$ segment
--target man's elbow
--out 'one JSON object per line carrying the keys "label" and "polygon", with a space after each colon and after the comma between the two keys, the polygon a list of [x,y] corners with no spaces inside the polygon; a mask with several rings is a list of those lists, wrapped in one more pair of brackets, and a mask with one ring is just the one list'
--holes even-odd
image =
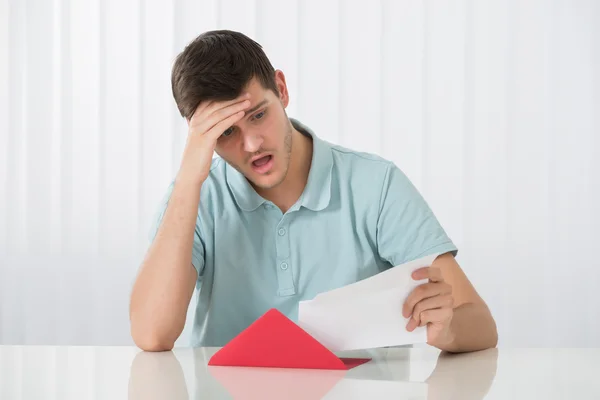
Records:
{"label": "man's elbow", "polygon": [[490,346],[492,348],[494,348],[498,346],[498,340],[499,342],[498,335],[497,325],[495,320],[492,316],[491,318],[492,332],[492,336]]}
{"label": "man's elbow", "polygon": [[158,340],[151,338],[134,338],[134,341],[137,347],[144,351],[151,352],[158,352],[169,351],[173,349],[174,343],[170,341]]}
{"label": "man's elbow", "polygon": [[169,351],[173,349],[174,345],[174,341],[160,336],[160,335],[150,332],[140,333],[132,329],[131,335],[134,342],[137,347],[144,351],[152,352],[156,352]]}

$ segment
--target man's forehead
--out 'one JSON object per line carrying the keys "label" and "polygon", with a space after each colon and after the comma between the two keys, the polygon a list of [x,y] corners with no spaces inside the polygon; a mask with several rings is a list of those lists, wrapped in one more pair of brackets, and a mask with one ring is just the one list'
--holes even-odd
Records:
{"label": "man's forehead", "polygon": [[270,101],[267,99],[263,98],[262,100],[258,101],[253,101],[251,97],[251,105],[249,109],[245,110],[246,114],[249,114],[268,104]]}

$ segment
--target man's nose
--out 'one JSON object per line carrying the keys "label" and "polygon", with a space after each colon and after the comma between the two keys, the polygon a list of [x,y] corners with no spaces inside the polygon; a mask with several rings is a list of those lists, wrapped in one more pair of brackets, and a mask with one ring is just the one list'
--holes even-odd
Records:
{"label": "man's nose", "polygon": [[253,153],[259,150],[263,142],[262,136],[257,134],[253,132],[248,132],[243,134],[243,141],[244,151],[249,153]]}

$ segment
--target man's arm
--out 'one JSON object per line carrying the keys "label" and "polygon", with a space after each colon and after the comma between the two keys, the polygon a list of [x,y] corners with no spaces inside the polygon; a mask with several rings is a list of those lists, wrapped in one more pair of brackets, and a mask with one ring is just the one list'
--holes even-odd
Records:
{"label": "man's arm", "polygon": [[432,267],[439,268],[444,279],[452,288],[452,294],[454,301],[453,317],[450,326],[450,333],[453,340],[447,344],[439,343],[439,348],[453,352],[481,350],[487,348],[496,347],[498,339],[496,323],[487,305],[474,288],[455,259],[450,253],[439,257],[432,263]]}
{"label": "man's arm", "polygon": [[380,257],[395,266],[426,255],[435,253],[442,254],[433,262],[431,267],[421,269],[412,273],[415,280],[429,279],[429,282],[416,288],[408,297],[401,311],[405,318],[412,317],[406,327],[410,332],[417,327],[427,325],[428,343],[439,348],[451,351],[466,351],[496,346],[497,336],[495,323],[486,305],[477,293],[454,258],[457,253],[457,249],[444,230],[425,200],[408,178],[399,168],[392,164],[387,168],[383,182],[377,230],[377,244]]}
{"label": "man's arm", "polygon": [[417,280],[428,278],[429,282],[418,287],[409,295],[403,309],[404,317],[412,317],[407,327],[410,332],[418,326],[427,326],[428,332],[428,344],[449,352],[462,352],[479,350],[495,347],[498,340],[497,327],[489,309],[484,301],[478,294],[451,253],[447,253],[440,256],[432,263],[431,267],[421,268],[413,273],[413,278]]}
{"label": "man's arm", "polygon": [[[188,120],[189,130],[180,168],[165,212],[156,235],[143,262],[132,291],[130,307],[131,334],[137,346],[146,351],[162,351],[171,350],[184,327],[188,307],[198,275],[203,267],[201,257],[202,247],[194,245],[196,234],[195,230],[200,200],[200,193],[203,184],[209,176],[211,164],[217,141],[223,132],[243,118],[245,111],[250,105],[249,94],[245,93],[233,100],[222,102],[211,101],[201,102]],[[192,260],[195,248],[195,260],[198,271],[194,268]]]}
{"label": "man's arm", "polygon": [[192,250],[200,193],[200,185],[176,182],[160,226],[143,262],[132,290],[130,308],[131,334],[136,345],[145,351],[162,351],[171,350],[184,327],[188,307],[198,274],[192,263]]}

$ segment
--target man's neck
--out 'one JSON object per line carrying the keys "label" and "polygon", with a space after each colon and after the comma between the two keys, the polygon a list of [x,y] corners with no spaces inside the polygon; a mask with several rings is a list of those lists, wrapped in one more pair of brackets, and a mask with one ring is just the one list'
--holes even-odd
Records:
{"label": "man's neck", "polygon": [[270,189],[264,189],[256,188],[258,194],[264,198],[272,202],[277,206],[285,213],[300,197],[306,185],[311,166],[313,147],[312,138],[305,136],[294,128],[292,130],[292,151],[290,155],[290,162],[286,177],[283,182],[274,188]]}

